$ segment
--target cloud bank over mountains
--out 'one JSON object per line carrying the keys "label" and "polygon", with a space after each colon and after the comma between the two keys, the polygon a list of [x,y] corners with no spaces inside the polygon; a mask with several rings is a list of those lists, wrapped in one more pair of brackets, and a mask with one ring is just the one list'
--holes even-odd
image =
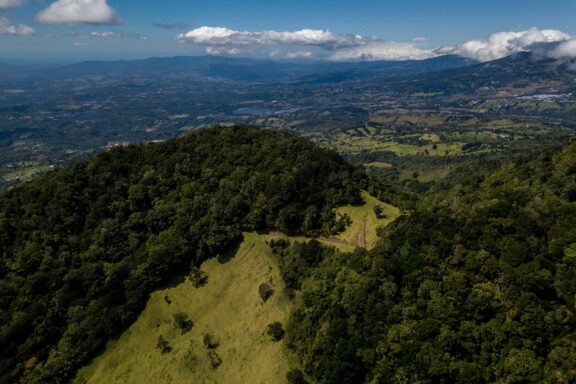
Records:
{"label": "cloud bank over mountains", "polygon": [[571,60],[576,59],[576,38],[572,38],[562,42],[558,44],[551,49],[546,52],[546,56],[552,58],[558,59]]}
{"label": "cloud bank over mountains", "polygon": [[404,43],[381,41],[337,51],[330,55],[329,58],[336,61],[356,61],[361,60],[366,61],[387,60],[385,61],[406,60],[420,60],[432,58],[438,56],[433,50],[420,48],[418,43]]}
{"label": "cloud bank over mountains", "polygon": [[409,42],[386,41],[379,38],[348,34],[336,34],[326,30],[306,29],[291,31],[238,31],[227,28],[203,26],[177,36],[176,41],[203,46],[208,54],[236,55],[260,53],[275,57],[281,56],[279,52],[285,51],[284,57],[290,57],[305,48],[315,49],[315,53],[299,57],[321,57],[339,61],[352,60],[418,60],[431,58],[447,54],[457,55],[483,62],[499,59],[517,53],[531,50],[535,45],[547,43],[561,43],[552,51],[546,53],[546,56],[558,59],[576,57],[575,37],[558,30],[533,28],[525,31],[496,33],[485,39],[472,40],[463,42],[454,46],[426,47],[426,39],[421,37],[415,38]]}
{"label": "cloud bank over mountains", "polygon": [[508,56],[512,54],[530,50],[531,47],[539,43],[551,43],[569,40],[571,36],[561,31],[549,29],[541,30],[534,28],[526,31],[516,32],[503,32],[492,34],[487,40],[473,40],[462,43],[448,51],[452,54],[472,58],[482,62],[496,60]]}
{"label": "cloud bank over mountains", "polygon": [[259,32],[237,31],[221,27],[212,27],[204,26],[179,35],[175,38],[179,41],[215,47],[220,46],[276,46],[287,45],[314,46],[330,50],[346,47],[362,45],[372,41],[377,41],[377,38],[365,38],[361,36],[344,34],[339,35],[325,30],[305,29],[289,32],[267,31]]}

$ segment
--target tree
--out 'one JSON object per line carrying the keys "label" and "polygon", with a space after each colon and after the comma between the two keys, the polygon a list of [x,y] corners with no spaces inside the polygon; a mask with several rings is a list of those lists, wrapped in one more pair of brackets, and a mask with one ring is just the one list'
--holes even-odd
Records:
{"label": "tree", "polygon": [[267,329],[267,333],[270,337],[271,335],[272,340],[276,342],[280,341],[284,338],[285,332],[282,323],[281,323],[277,321],[268,325]]}
{"label": "tree", "polygon": [[308,382],[305,378],[303,372],[299,369],[291,369],[286,375],[287,380],[289,384],[308,384]]}
{"label": "tree", "polygon": [[209,349],[216,349],[219,345],[219,343],[214,336],[208,333],[207,333],[203,335],[203,344]]}
{"label": "tree", "polygon": [[174,321],[174,326],[178,329],[180,330],[182,335],[192,330],[193,324],[192,320],[190,320],[187,314],[182,312],[178,312],[173,315]]}
{"label": "tree", "polygon": [[377,218],[380,219],[384,219],[387,217],[384,211],[384,208],[380,205],[376,205],[374,208],[374,212]]}
{"label": "tree", "polygon": [[267,301],[273,296],[274,292],[273,288],[270,283],[264,283],[259,286],[259,294],[263,302]]}
{"label": "tree", "polygon": [[192,283],[195,288],[200,288],[204,286],[208,281],[208,277],[207,274],[198,267],[194,266],[192,266],[190,272],[188,276],[188,278]]}

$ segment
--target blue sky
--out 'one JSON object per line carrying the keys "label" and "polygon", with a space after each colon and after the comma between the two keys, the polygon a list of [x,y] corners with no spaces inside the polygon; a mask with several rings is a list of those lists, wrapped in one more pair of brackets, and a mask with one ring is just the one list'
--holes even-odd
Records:
{"label": "blue sky", "polygon": [[[486,39],[492,34],[505,31],[527,31],[534,27],[540,30],[552,29],[570,36],[576,35],[576,0],[478,0],[474,1],[438,0],[358,0],[354,1],[328,0],[293,0],[289,1],[239,0],[165,0],[161,1],[135,0],[23,0],[0,0],[0,57],[39,59],[131,58],[158,55],[202,54],[207,52],[218,54],[265,56],[323,58],[334,58],[334,52],[354,50],[358,57],[367,58],[378,57],[385,48],[398,53],[389,57],[425,58],[433,48],[452,47],[469,40]],[[307,35],[304,43],[287,44],[294,36],[279,40],[260,35],[264,31],[292,32],[303,30],[328,31],[336,36],[360,35],[365,39],[353,41],[342,39],[331,45],[311,43]],[[250,44],[238,44],[239,39],[214,39],[215,30],[202,30],[212,36],[212,40],[201,43],[198,33],[189,38],[176,39],[178,35],[202,27],[225,28],[230,32],[250,32]],[[63,13],[76,2],[92,2],[113,8],[115,19],[95,18],[77,14],[70,18]],[[359,46],[371,48],[366,55],[358,56]],[[175,26],[171,29],[154,27],[154,23]],[[48,14],[45,10],[55,3],[61,3]],[[384,45],[391,41],[398,45]]]}

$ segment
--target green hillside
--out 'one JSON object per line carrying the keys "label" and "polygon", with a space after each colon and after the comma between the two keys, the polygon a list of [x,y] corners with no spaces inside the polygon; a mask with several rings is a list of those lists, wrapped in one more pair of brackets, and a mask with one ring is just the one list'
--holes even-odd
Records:
{"label": "green hillside", "polygon": [[[76,383],[187,383],[283,383],[291,365],[283,342],[274,342],[266,333],[267,325],[277,320],[286,325],[290,312],[290,303],[285,293],[280,273],[271,251],[261,235],[245,233],[245,239],[234,257],[222,264],[215,258],[205,261],[200,268],[208,275],[207,283],[198,289],[188,280],[169,288],[154,292],[137,321],[117,340],[109,343],[105,352],[87,367],[79,371]],[[214,350],[223,362],[217,369],[213,367],[208,355],[212,351],[203,344],[204,334],[212,334],[219,344]],[[174,324],[173,315],[180,312],[187,314],[194,324],[191,331],[183,335]],[[259,285],[269,282],[275,292],[265,303],[259,295]],[[157,347],[158,336],[163,336],[170,344],[172,352],[162,354]]]}
{"label": "green hillside", "polygon": [[[152,294],[145,309],[134,324],[119,339],[109,343],[105,352],[86,367],[80,370],[74,382],[91,384],[153,382],[158,383],[183,383],[192,381],[202,383],[283,383],[289,369],[298,367],[296,356],[288,351],[284,343],[273,342],[266,333],[267,325],[278,320],[286,326],[293,308],[275,256],[267,243],[272,240],[309,241],[306,237],[291,237],[278,233],[264,235],[245,233],[243,242],[234,257],[222,264],[216,257],[203,263],[200,269],[208,275],[207,284],[197,289],[189,279],[170,288],[157,291]],[[360,233],[366,233],[371,247],[376,237],[376,228],[388,224],[398,217],[398,210],[362,192],[363,205],[337,208],[340,215],[346,214],[351,217],[352,223],[343,234],[319,239],[323,244],[345,251],[361,246],[355,242]],[[216,350],[223,363],[217,368],[212,367],[208,354],[210,350],[202,344],[203,335],[208,333],[215,336],[220,343]],[[183,335],[174,327],[174,313],[186,313],[194,324],[191,331]],[[259,288],[262,283],[270,283],[274,292],[271,298],[264,303],[258,293]],[[171,344],[172,352],[163,354],[159,351],[156,344],[159,336],[163,337]],[[375,206],[381,206],[388,216],[378,219],[373,211]]]}
{"label": "green hillside", "polygon": [[493,167],[469,166],[450,176],[454,186],[427,195],[414,212],[397,220],[387,229],[383,241],[371,251],[339,255],[317,246],[277,244],[273,250],[283,258],[282,272],[287,282],[298,291],[300,296],[288,329],[288,342],[299,357],[303,369],[320,383],[549,383],[566,384],[576,382],[576,147],[576,142],[557,153],[546,153]]}
{"label": "green hillside", "polygon": [[336,207],[361,202],[359,185],[365,178],[364,172],[345,163],[337,154],[285,133],[272,132],[251,127],[215,127],[162,143],[117,148],[93,158],[50,173],[0,195],[0,346],[0,383],[65,383],[74,372],[135,321],[143,309],[150,293],[212,257],[229,249],[241,242],[242,232],[278,230],[291,235],[330,236],[342,223],[335,214]]}
{"label": "green hillside", "polygon": [[409,192],[401,185],[367,177],[363,169],[352,167],[334,153],[292,136],[248,127],[215,127],[161,144],[123,147],[43,176],[0,195],[0,383],[188,383],[243,383],[394,384],[407,383],[518,384],[533,383],[568,384],[576,381],[576,142],[556,151],[524,156],[513,161],[489,161],[456,166],[442,181],[420,185],[415,179]]}

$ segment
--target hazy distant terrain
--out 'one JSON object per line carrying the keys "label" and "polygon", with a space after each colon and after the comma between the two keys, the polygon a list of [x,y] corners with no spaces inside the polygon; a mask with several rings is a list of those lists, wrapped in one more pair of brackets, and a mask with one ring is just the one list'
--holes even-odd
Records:
{"label": "hazy distant terrain", "polygon": [[393,165],[394,172],[406,174],[459,162],[467,157],[488,156],[525,151],[563,143],[572,133],[576,112],[575,73],[548,60],[537,60],[526,53],[481,65],[452,55],[423,61],[344,63],[294,63],[211,57],[185,57],[113,62],[88,62],[39,70],[11,65],[0,71],[0,186],[6,187],[74,159],[80,159],[118,145],[162,140],[217,123],[248,123],[267,128],[290,131],[337,150],[355,162],[385,162]]}

